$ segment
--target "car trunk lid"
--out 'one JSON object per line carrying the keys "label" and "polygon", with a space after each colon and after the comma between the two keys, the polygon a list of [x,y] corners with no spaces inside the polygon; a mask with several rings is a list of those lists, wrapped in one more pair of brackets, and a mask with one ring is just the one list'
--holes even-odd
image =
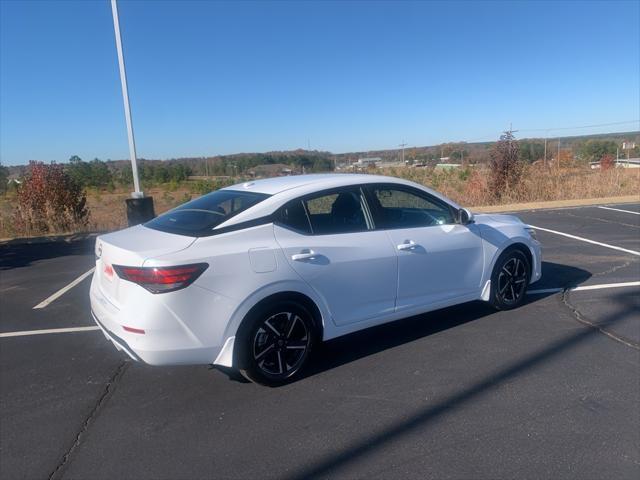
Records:
{"label": "car trunk lid", "polygon": [[159,231],[139,225],[119,231],[99,236],[96,241],[96,246],[95,250],[97,259],[96,268],[99,286],[102,292],[115,306],[119,307],[126,299],[127,290],[134,285],[130,282],[120,279],[114,270],[112,265],[130,266],[135,267],[142,266],[146,259],[176,252],[188,248],[197,238]]}

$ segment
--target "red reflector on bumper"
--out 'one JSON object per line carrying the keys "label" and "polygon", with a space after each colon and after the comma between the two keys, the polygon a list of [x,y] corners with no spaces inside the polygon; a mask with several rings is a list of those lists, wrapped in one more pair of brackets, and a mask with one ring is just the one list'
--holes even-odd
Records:
{"label": "red reflector on bumper", "polygon": [[132,328],[134,327],[123,326],[123,329],[128,332],[140,334],[145,334],[145,331],[142,329]]}

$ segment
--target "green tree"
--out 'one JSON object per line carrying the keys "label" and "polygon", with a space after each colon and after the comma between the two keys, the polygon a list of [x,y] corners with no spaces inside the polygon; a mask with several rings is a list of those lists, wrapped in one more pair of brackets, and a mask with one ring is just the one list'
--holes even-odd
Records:
{"label": "green tree", "polygon": [[454,150],[450,155],[450,159],[453,160],[457,161],[461,161],[468,158],[469,154],[468,150],[464,149],[462,150]]}
{"label": "green tree", "polygon": [[8,177],[9,173],[8,168],[4,166],[0,163],[0,193],[4,194],[7,190],[8,184]]}
{"label": "green tree", "polygon": [[90,171],[88,180],[87,185],[99,187],[106,187],[112,183],[112,174],[105,162],[104,162],[96,158],[90,163]]}
{"label": "green tree", "polygon": [[116,182],[124,186],[133,186],[133,179],[132,168],[130,164],[126,164],[119,170],[116,176]]}
{"label": "green tree", "polygon": [[617,145],[614,141],[593,140],[589,140],[582,144],[578,150],[578,155],[581,160],[588,162],[593,162],[600,161],[607,155],[616,155]]}
{"label": "green tree", "polygon": [[91,176],[91,166],[87,163],[82,160],[79,156],[75,155],[70,157],[66,170],[69,175],[74,181],[82,186],[86,186],[90,184]]}
{"label": "green tree", "polygon": [[536,161],[544,158],[544,142],[524,141],[520,141],[519,156],[521,161],[528,163],[532,163]]}

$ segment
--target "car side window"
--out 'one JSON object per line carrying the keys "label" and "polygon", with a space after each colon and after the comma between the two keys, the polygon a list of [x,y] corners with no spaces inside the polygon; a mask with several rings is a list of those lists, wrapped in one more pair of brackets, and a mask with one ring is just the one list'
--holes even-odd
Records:
{"label": "car side window", "polygon": [[343,189],[314,196],[303,199],[303,203],[311,225],[312,234],[317,235],[348,233],[370,230],[372,226],[367,218],[364,196],[359,188]]}
{"label": "car side window", "polygon": [[280,223],[302,233],[309,233],[313,235],[326,235],[342,233],[362,232],[373,228],[366,209],[364,196],[359,188],[343,189],[322,193],[291,202],[282,209],[280,215]]}
{"label": "car side window", "polygon": [[376,205],[376,226],[383,228],[409,228],[451,224],[455,223],[455,218],[451,208],[442,202],[424,193],[408,188],[401,188],[390,186],[371,186],[373,200]]}
{"label": "car side window", "polygon": [[297,199],[287,204],[281,208],[278,221],[283,225],[304,234],[312,234],[311,227],[304,205],[301,200]]}

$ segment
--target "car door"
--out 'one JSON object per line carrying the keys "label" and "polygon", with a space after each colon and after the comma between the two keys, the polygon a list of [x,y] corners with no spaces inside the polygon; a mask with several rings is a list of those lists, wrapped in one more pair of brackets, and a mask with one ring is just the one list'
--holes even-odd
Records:
{"label": "car door", "polygon": [[397,286],[397,256],[384,231],[375,231],[362,189],[357,186],[326,191],[294,200],[281,208],[274,223],[275,236],[292,268],[324,299],[337,325],[344,325],[369,319],[394,312]]}
{"label": "car door", "polygon": [[483,243],[476,224],[462,225],[456,221],[457,213],[451,206],[428,193],[412,187],[392,184],[376,184],[368,188],[372,213],[377,228],[385,230],[398,255],[398,285],[396,309],[402,310],[437,304],[479,292],[483,271]]}

